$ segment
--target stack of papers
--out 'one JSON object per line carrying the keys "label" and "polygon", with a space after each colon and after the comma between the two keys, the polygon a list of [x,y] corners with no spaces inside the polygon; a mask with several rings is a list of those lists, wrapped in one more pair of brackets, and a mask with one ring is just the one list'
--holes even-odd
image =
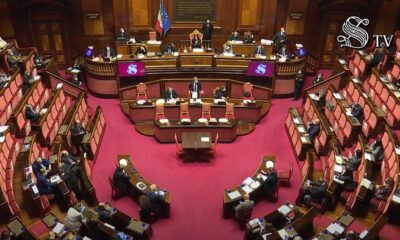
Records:
{"label": "stack of papers", "polygon": [[311,99],[315,100],[316,101],[320,100],[319,99],[319,98],[316,94],[312,93],[309,94],[309,95]]}
{"label": "stack of papers", "polygon": [[246,185],[242,187],[242,190],[247,193],[249,194],[254,190],[251,188],[247,185]]}
{"label": "stack of papers", "polygon": [[243,184],[248,185],[250,185],[254,182],[256,182],[250,177],[246,178],[243,182]]}
{"label": "stack of papers", "polygon": [[240,195],[239,191],[235,190],[236,191],[233,191],[229,193],[228,194],[229,198],[231,199],[235,199],[241,197],[241,193]]}
{"label": "stack of papers", "polygon": [[342,95],[341,97],[340,93],[333,93],[334,97],[337,99],[342,99]]}
{"label": "stack of papers", "polygon": [[201,137],[201,142],[210,142],[210,138],[208,137]]}
{"label": "stack of papers", "polygon": [[298,118],[296,117],[292,119],[294,120],[293,121],[297,124],[301,123],[300,122]]}
{"label": "stack of papers", "polygon": [[373,187],[372,182],[369,180],[365,178],[362,179],[360,184],[368,189],[372,189]]}
{"label": "stack of papers", "polygon": [[341,235],[344,231],[345,230],[340,224],[336,223],[334,223],[330,224],[327,228],[327,231],[333,235]]}
{"label": "stack of papers", "polygon": [[400,196],[396,195],[393,195],[392,200],[392,201],[400,204]]}
{"label": "stack of papers", "polygon": [[277,211],[286,216],[292,211],[292,209],[286,205],[285,204],[283,205],[277,209]]}
{"label": "stack of papers", "polygon": [[335,164],[334,169],[334,171],[338,173],[342,173],[343,169],[343,167],[341,165]]}

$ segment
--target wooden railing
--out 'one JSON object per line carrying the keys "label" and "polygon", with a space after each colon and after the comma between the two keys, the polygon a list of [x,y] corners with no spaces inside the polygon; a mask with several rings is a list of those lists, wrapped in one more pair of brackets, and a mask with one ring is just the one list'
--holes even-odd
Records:
{"label": "wooden railing", "polygon": [[[179,49],[183,49],[181,50],[187,49],[189,51],[190,48],[191,50],[191,41],[189,40],[180,40],[179,43]],[[205,49],[212,49],[213,45],[213,44],[212,40],[203,40],[202,43],[202,48]]]}
{"label": "wooden railing", "polygon": [[317,69],[319,64],[317,63],[319,62],[317,57],[313,56],[312,54],[308,54],[305,58],[306,64],[306,68],[310,69],[312,72],[316,72]]}

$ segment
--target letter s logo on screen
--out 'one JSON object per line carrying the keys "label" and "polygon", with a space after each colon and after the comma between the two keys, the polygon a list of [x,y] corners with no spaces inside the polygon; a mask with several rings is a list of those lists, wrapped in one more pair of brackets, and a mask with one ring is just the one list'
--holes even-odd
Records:
{"label": "letter s logo on screen", "polygon": [[[368,26],[370,22],[367,18],[362,19],[356,16],[351,16],[343,23],[342,27],[343,33],[347,35],[339,35],[336,40],[340,43],[340,47],[347,47],[355,49],[363,49],[368,43],[370,37],[367,31],[363,29],[360,25]],[[394,35],[372,35],[375,40],[375,47],[382,47],[382,42],[385,47],[389,47],[393,39]]]}
{"label": "letter s logo on screen", "polygon": [[266,64],[259,64],[256,69],[255,71],[257,74],[264,75],[266,73],[267,69],[267,68]]}
{"label": "letter s logo on screen", "polygon": [[127,73],[131,75],[135,75],[136,74],[138,70],[137,69],[137,65],[135,64],[130,64],[127,69]]}

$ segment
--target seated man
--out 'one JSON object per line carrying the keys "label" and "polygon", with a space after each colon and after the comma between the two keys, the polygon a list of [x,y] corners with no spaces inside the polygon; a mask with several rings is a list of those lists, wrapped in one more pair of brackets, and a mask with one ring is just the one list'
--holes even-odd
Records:
{"label": "seated man", "polygon": [[87,133],[85,127],[81,124],[80,120],[75,120],[71,127],[70,132],[71,130],[71,141],[74,146],[76,155],[80,155],[81,151],[81,148],[84,152],[86,151],[86,147],[85,146],[82,142],[84,135]]}
{"label": "seated man", "polygon": [[34,58],[34,63],[37,68],[41,68],[42,67],[49,62],[47,61],[49,60],[43,60],[43,59],[42,55],[38,52],[37,52]]}
{"label": "seated man", "polygon": [[119,193],[124,194],[128,194],[130,191],[130,181],[129,183],[130,178],[128,174],[125,172],[124,167],[128,166],[127,165],[127,160],[125,159],[121,159],[113,175],[113,181],[115,186]]}
{"label": "seated man", "polygon": [[269,166],[266,172],[261,171],[261,173],[260,174],[267,178],[264,179],[266,180],[262,180],[263,178],[261,177],[262,182],[261,183],[261,187],[264,195],[267,196],[271,196],[275,193],[278,181],[278,178],[273,166]]}
{"label": "seated man", "polygon": [[128,34],[124,31],[124,28],[120,28],[120,31],[117,33],[116,38],[117,41],[124,41],[126,42],[129,38]]}
{"label": "seated man", "polygon": [[382,142],[380,138],[377,138],[374,143],[370,146],[368,147],[367,151],[371,153],[373,158],[372,160],[379,163],[383,160],[384,156],[384,154]]}
{"label": "seated man", "polygon": [[346,170],[351,172],[356,171],[357,171],[360,164],[361,164],[362,156],[362,150],[358,150],[360,149],[356,150],[354,156],[348,158],[346,162]]}
{"label": "seated man", "polygon": [[281,49],[280,49],[276,55],[282,58],[288,58],[286,59],[290,58],[290,54],[287,48],[286,49],[286,45],[283,45]]}
{"label": "seated man", "polygon": [[35,79],[28,70],[25,70],[23,77],[23,81],[22,88],[24,95],[27,91],[38,79]]}
{"label": "seated man", "polygon": [[319,178],[316,183],[310,182],[308,187],[307,188],[303,200],[304,198],[304,203],[308,205],[311,201],[319,203],[322,203],[324,199],[326,191],[327,191],[328,184],[321,178]]}
{"label": "seated man", "polygon": [[49,160],[45,159],[43,159],[40,157],[39,157],[35,159],[35,160],[32,164],[32,170],[35,176],[38,177],[42,168],[46,170],[46,177],[48,174],[50,170],[51,172],[51,166]]}
{"label": "seated man", "polygon": [[94,57],[94,50],[93,52],[94,46],[88,46],[86,50],[84,52],[84,56],[89,59],[93,59]]}
{"label": "seated man", "polygon": [[[20,53],[19,53],[15,48],[11,49],[7,49],[7,55],[6,57],[7,61],[11,67],[17,67],[19,62],[20,62],[22,58]],[[14,49],[16,50],[14,51],[13,49]]]}
{"label": "seated man", "polygon": [[197,34],[195,35],[194,36],[191,43],[192,48],[202,48],[202,44],[201,40]]}
{"label": "seated man", "polygon": [[63,150],[61,154],[61,163],[65,164],[65,167],[67,167],[73,164],[78,163],[79,163],[79,160],[78,160],[73,156],[68,153],[68,151],[64,150]]}
{"label": "seated man", "polygon": [[150,191],[147,192],[146,195],[149,198],[150,202],[150,207],[151,211],[154,215],[156,217],[162,216],[165,211],[165,202],[163,198],[159,193],[157,186],[154,184],[153,183],[150,187]]}
{"label": "seated man", "polygon": [[40,170],[40,174],[38,175],[36,179],[37,181],[37,186],[40,195],[48,195],[55,194],[57,185],[57,183],[51,183],[49,179],[45,176],[47,176],[47,172],[45,168],[41,168]]}
{"label": "seated man", "polygon": [[326,91],[323,89],[319,90],[319,91],[317,95],[318,95],[318,106],[322,108],[325,107],[326,101]]}
{"label": "seated man", "polygon": [[138,55],[147,55],[147,50],[145,46],[144,45],[140,45],[142,46],[139,46],[136,50],[135,54]]}
{"label": "seated man", "polygon": [[172,54],[177,51],[177,49],[173,43],[167,43],[165,47],[164,46],[164,50],[163,53],[166,54],[166,53],[168,54]]}
{"label": "seated man", "polygon": [[199,82],[198,77],[194,77],[192,81],[190,81],[189,86],[190,98],[197,99],[197,98],[201,98],[201,94],[203,94],[201,83]]}
{"label": "seated man", "polygon": [[112,209],[110,207],[103,203],[99,203],[99,204],[95,209],[99,216],[99,220],[105,223],[110,223],[111,219],[111,217]]}
{"label": "seated man", "polygon": [[351,192],[355,189],[356,185],[354,182],[353,177],[353,172],[354,170],[347,168],[346,169],[343,173],[342,173],[337,176],[337,178],[341,181],[343,181],[343,190],[350,192]]}
{"label": "seated man", "polygon": [[248,31],[244,33],[244,42],[245,44],[249,44],[255,42],[254,39],[254,35],[249,31]]}
{"label": "seated man", "polygon": [[105,46],[107,47],[103,50],[102,54],[102,58],[105,59],[109,59],[114,58],[116,57],[116,53],[114,49],[109,46]]}
{"label": "seated man", "polygon": [[40,118],[40,114],[36,112],[32,105],[28,104],[27,104],[25,108],[25,117],[26,119],[32,121],[30,122],[35,124],[39,122]]}
{"label": "seated man", "polygon": [[172,87],[168,87],[164,94],[164,98],[166,101],[171,100],[177,99],[179,98],[175,90],[172,89]]}
{"label": "seated man", "polygon": [[63,163],[60,163],[59,166],[60,173],[62,178],[65,182],[69,189],[75,193],[76,197],[80,200],[84,197],[80,187],[81,175],[81,169],[80,165],[74,163],[69,165],[68,166]]}
{"label": "seated man", "polygon": [[387,200],[388,197],[392,190],[394,186],[394,182],[393,178],[389,177],[387,179],[386,177],[384,184],[382,185],[377,185],[375,186],[374,197],[380,200],[384,200],[383,201]]}
{"label": "seated man", "polygon": [[215,99],[221,99],[226,100],[227,96],[226,93],[226,89],[224,85],[220,86],[215,92],[214,100]]}
{"label": "seated man", "polygon": [[246,223],[250,220],[252,209],[253,211],[254,205],[254,201],[252,200],[250,200],[250,195],[246,193],[243,197],[244,201],[242,201],[234,208],[235,212],[235,217],[239,224],[241,228],[244,228]]}
{"label": "seated man", "polygon": [[324,81],[323,75],[320,71],[320,74],[319,72],[317,76],[313,81],[313,85],[319,84],[319,83]]}
{"label": "seated man", "polygon": [[240,36],[237,31],[234,31],[230,37],[229,38],[230,41],[240,41]]}
{"label": "seated man", "polygon": [[318,136],[320,132],[321,128],[320,124],[320,120],[319,119],[315,119],[309,123],[309,126],[307,130],[308,135],[311,142],[314,142],[316,136]]}
{"label": "seated man", "polygon": [[253,53],[254,55],[259,56],[259,55],[264,56],[266,55],[265,49],[263,48],[261,44],[260,44],[254,49]]}
{"label": "seated man", "polygon": [[363,109],[360,104],[356,103],[353,103],[351,106],[351,115],[355,118],[360,122],[361,125],[364,119],[364,114]]}
{"label": "seated man", "polygon": [[371,72],[372,68],[376,68],[379,64],[379,63],[383,61],[385,57],[385,44],[383,43],[382,42],[379,48],[378,46],[375,50],[375,52],[370,54],[372,58],[371,62],[366,70],[366,74],[369,75]]}

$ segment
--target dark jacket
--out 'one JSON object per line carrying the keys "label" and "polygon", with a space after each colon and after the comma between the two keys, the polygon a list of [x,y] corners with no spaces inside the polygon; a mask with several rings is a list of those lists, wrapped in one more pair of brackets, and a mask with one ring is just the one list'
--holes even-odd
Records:
{"label": "dark jacket", "polygon": [[[114,49],[110,47],[109,53],[111,58],[112,58],[116,57],[116,53]],[[102,52],[102,57],[105,58],[107,57],[107,51],[105,48]]]}
{"label": "dark jacket", "polygon": [[147,54],[147,50],[146,47],[138,47],[136,50],[135,54],[137,55],[140,54],[146,55]]}
{"label": "dark jacket", "polygon": [[170,43],[166,45],[164,49],[163,53],[172,53],[176,52],[176,50],[175,46]]}
{"label": "dark jacket", "polygon": [[71,132],[71,140],[73,144],[80,144],[82,141],[83,137],[86,132],[86,130],[83,126],[82,124],[73,123],[70,130]]}
{"label": "dark jacket", "polygon": [[315,123],[311,123],[307,131],[309,135],[310,141],[313,142],[314,142],[316,136],[318,136],[320,132],[320,123],[314,124]]}
{"label": "dark jacket", "polygon": [[116,35],[116,40],[119,41],[127,41],[129,38],[128,34],[125,32],[118,32]]}
{"label": "dark jacket", "polygon": [[345,173],[339,176],[338,179],[344,182],[343,187],[345,191],[349,191],[350,192],[354,190],[355,186],[355,184],[353,180],[353,173],[354,172],[346,170]]}
{"label": "dark jacket", "polygon": [[37,176],[37,185],[39,192],[40,195],[44,195],[53,194],[54,192],[54,188],[55,188],[57,184],[55,183],[51,183],[49,179],[42,175],[38,175],[40,176]]}
{"label": "dark jacket", "polygon": [[123,169],[117,168],[114,173],[113,177],[113,181],[116,188],[121,192],[127,192],[129,188],[129,181],[130,177],[122,170]]}
{"label": "dark jacket", "polygon": [[32,163],[32,170],[34,174],[36,177],[40,176],[40,169],[44,167],[44,168],[48,169],[50,165],[50,164],[49,160],[45,159],[42,159],[42,163],[40,164],[37,162],[36,161]]}
{"label": "dark jacket", "polygon": [[240,36],[239,33],[236,37],[233,33],[229,38],[230,41],[240,41]]}
{"label": "dark jacket", "polygon": [[199,38],[195,39],[197,38],[193,38],[191,44],[192,44],[192,48],[200,48],[202,47],[202,43],[200,39]]}
{"label": "dark jacket", "polygon": [[67,167],[76,162],[76,158],[73,156],[69,154],[70,155],[61,155],[61,162],[65,164],[66,168]]}
{"label": "dark jacket", "polygon": [[222,99],[227,97],[226,94],[226,92],[219,89],[217,89],[215,93],[215,94],[214,98],[217,99]]}
{"label": "dark jacket", "polygon": [[79,165],[75,164],[72,164],[65,168],[63,179],[70,190],[72,190],[76,195],[78,199],[81,199],[83,197],[82,194],[81,190],[79,186],[80,181],[81,177],[81,169]]}
{"label": "dark jacket", "polygon": [[362,123],[364,119],[364,114],[363,109],[359,104],[355,104],[352,108],[352,109],[351,113],[353,117],[355,117],[362,125]]}
{"label": "dark jacket", "polygon": [[361,157],[359,157],[356,155],[354,155],[354,156],[348,159],[346,166],[347,171],[348,171],[352,172],[357,170],[361,162]]}
{"label": "dark jacket", "polygon": [[265,195],[273,194],[275,191],[277,186],[278,178],[275,171],[273,171],[264,175],[268,178],[260,184],[263,190]]}
{"label": "dark jacket", "polygon": [[262,47],[256,47],[253,52],[253,54],[259,54],[265,56],[266,53],[264,48]]}
{"label": "dark jacket", "polygon": [[295,77],[295,87],[297,87],[301,88],[303,86],[304,80],[303,82],[304,77],[304,73],[297,73]]}
{"label": "dark jacket", "polygon": [[281,45],[286,43],[287,41],[287,36],[286,32],[279,32],[277,33],[273,36],[272,41],[274,41],[275,44]]}
{"label": "dark jacket", "polygon": [[315,183],[309,188],[308,189],[309,195],[311,196],[311,200],[317,202],[321,203],[323,200],[328,186],[326,183],[316,184]]}
{"label": "dark jacket", "polygon": [[25,113],[25,118],[29,120],[34,123],[37,123],[39,121],[40,117],[40,115],[33,109],[26,108]]}
{"label": "dark jacket", "polygon": [[209,23],[205,22],[204,22],[202,26],[203,40],[211,40],[212,33],[213,29],[213,25],[210,21]]}
{"label": "dark jacket", "polygon": [[159,216],[163,214],[165,203],[164,199],[159,195],[153,191],[150,191],[146,193],[146,196],[149,198],[150,202],[150,207],[152,212],[157,216]]}
{"label": "dark jacket", "polygon": [[200,91],[201,93],[202,87],[200,82],[199,80],[196,84],[193,80],[191,82],[190,80],[189,87],[189,91],[194,92],[195,90],[195,85],[197,85],[197,91],[199,97],[200,95]]}
{"label": "dark jacket", "polygon": [[168,89],[167,89],[164,94],[164,97],[166,100],[178,98],[178,96],[175,90],[172,90],[170,93]]}

